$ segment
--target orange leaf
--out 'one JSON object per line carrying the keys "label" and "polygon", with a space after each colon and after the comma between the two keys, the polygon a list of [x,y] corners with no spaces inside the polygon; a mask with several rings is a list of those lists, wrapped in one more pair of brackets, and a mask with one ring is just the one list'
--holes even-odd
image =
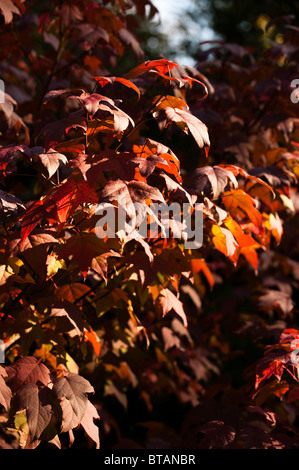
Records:
{"label": "orange leaf", "polygon": [[234,216],[238,216],[242,218],[246,215],[255,225],[260,226],[262,222],[262,216],[260,212],[255,208],[256,202],[255,200],[241,189],[232,189],[232,190],[225,192],[222,197],[222,200],[226,210],[230,212]]}
{"label": "orange leaf", "polygon": [[[156,104],[155,110],[164,109],[162,108],[169,107],[181,109],[188,109],[188,105],[187,104],[183,99],[173,96],[169,95],[162,97],[160,101]],[[158,98],[157,95],[153,100],[154,104]]]}
{"label": "orange leaf", "polygon": [[175,67],[180,67],[174,62],[170,61],[166,59],[159,59],[157,60],[147,61],[134,68],[126,74],[127,79],[128,78],[134,78],[139,76],[152,69],[153,69],[163,74],[164,74],[168,72]]}
{"label": "orange leaf", "polygon": [[194,274],[202,271],[204,274],[211,288],[214,286],[215,282],[212,274],[208,266],[204,260],[202,259],[192,259],[191,261],[191,265],[193,274],[194,276]]}
{"label": "orange leaf", "polygon": [[114,84],[112,83],[117,82],[121,83],[127,87],[130,88],[134,89],[138,95],[139,99],[140,97],[140,92],[137,86],[129,80],[126,79],[121,77],[93,77],[103,88],[107,83]]}
{"label": "orange leaf", "polygon": [[237,243],[232,234],[230,231],[223,227],[217,226],[219,225],[214,224],[212,228],[212,233],[213,235],[212,240],[214,244],[215,247],[226,256],[230,257],[234,255],[236,250],[237,244]]}
{"label": "orange leaf", "polygon": [[99,357],[101,349],[101,346],[100,339],[94,330],[89,326],[89,331],[85,329],[84,330],[84,335],[85,341],[89,341],[92,345],[94,350],[97,357]]}
{"label": "orange leaf", "polygon": [[261,245],[256,242],[249,234],[244,233],[242,229],[238,223],[231,217],[228,217],[224,222],[224,224],[227,228],[233,235],[237,242],[240,247],[240,248],[245,247],[250,247],[252,246],[258,249]]}

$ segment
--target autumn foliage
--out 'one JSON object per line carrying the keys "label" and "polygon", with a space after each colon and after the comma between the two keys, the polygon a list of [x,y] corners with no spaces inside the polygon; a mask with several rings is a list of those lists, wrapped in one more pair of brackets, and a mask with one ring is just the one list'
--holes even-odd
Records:
{"label": "autumn foliage", "polygon": [[[268,42],[258,54],[253,49],[219,42],[201,50],[196,68],[184,68],[168,59],[145,60],[135,31],[141,18],[157,13],[150,0],[34,2],[29,0],[0,1],[1,19],[1,76],[5,84],[5,101],[0,104],[0,231],[0,334],[5,350],[5,362],[0,367],[0,448],[9,448],[223,448],[298,448],[299,366],[296,351],[299,346],[298,313],[299,249],[298,208],[299,146],[298,105],[290,100],[292,79],[298,78],[298,28],[286,24],[278,42]],[[203,213],[203,244],[197,249],[186,249],[184,239],[176,237],[173,223],[167,239],[158,231],[153,237],[143,237],[135,230],[100,239],[97,232],[99,202],[125,210],[132,220],[132,203],[143,204],[149,221],[156,216],[151,210],[151,202],[190,204],[191,216],[197,205]],[[129,55],[136,65],[119,73],[119,67]]]}

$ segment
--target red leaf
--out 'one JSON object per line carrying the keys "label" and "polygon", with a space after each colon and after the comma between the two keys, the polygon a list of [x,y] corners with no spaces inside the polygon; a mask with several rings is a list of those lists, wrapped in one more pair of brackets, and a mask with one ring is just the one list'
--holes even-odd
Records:
{"label": "red leaf", "polygon": [[131,70],[126,75],[127,78],[134,78],[139,76],[152,69],[164,74],[171,70],[175,67],[180,67],[174,62],[170,61],[166,59],[159,59],[157,60],[147,61]]}
{"label": "red leaf", "polygon": [[85,276],[89,268],[91,267],[93,258],[97,257],[97,256],[107,252],[107,247],[102,239],[96,236],[96,234],[92,232],[83,232],[77,235],[74,235],[66,241],[59,253],[59,258],[63,258],[66,259],[70,257],[75,261],[76,261],[83,275]]}
{"label": "red leaf", "polygon": [[93,77],[103,88],[107,83],[114,84],[112,83],[117,82],[121,83],[127,87],[130,88],[134,89],[138,95],[139,99],[140,97],[140,92],[137,86],[129,80],[126,79],[121,77]]}

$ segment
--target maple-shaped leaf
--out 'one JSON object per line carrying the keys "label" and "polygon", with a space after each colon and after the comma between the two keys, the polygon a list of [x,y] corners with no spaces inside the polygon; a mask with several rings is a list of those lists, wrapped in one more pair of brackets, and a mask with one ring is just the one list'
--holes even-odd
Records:
{"label": "maple-shaped leaf", "polygon": [[181,318],[183,321],[184,326],[187,328],[188,324],[186,315],[183,306],[182,302],[168,289],[162,289],[158,298],[158,302],[162,309],[162,315],[164,316],[168,313],[173,309]]}
{"label": "maple-shaped leaf", "polygon": [[193,275],[194,275],[200,272],[203,272],[211,288],[213,288],[215,281],[212,273],[208,266],[208,264],[202,259],[192,259],[191,262],[192,271]]}
{"label": "maple-shaped leaf", "polygon": [[99,276],[103,278],[106,284],[107,284],[108,280],[108,258],[113,257],[118,257],[122,256],[118,253],[112,250],[97,256],[92,259],[91,267]]}
{"label": "maple-shaped leaf", "polygon": [[199,195],[203,194],[211,199],[216,199],[224,190],[230,181],[234,188],[238,188],[238,183],[233,173],[223,168],[216,166],[213,167],[209,166],[198,168],[194,170],[193,176],[193,180],[192,189]]}
{"label": "maple-shaped leaf", "polygon": [[55,203],[55,208],[48,214],[57,220],[61,223],[64,223],[68,218],[82,203],[89,203],[96,204],[98,201],[98,197],[95,191],[90,187],[86,181],[81,181],[77,183],[73,180],[69,179],[59,187],[55,191],[49,198],[49,205]]}
{"label": "maple-shaped leaf", "polygon": [[169,122],[174,122],[186,133],[190,131],[199,147],[202,148],[205,146],[210,147],[210,142],[208,132],[206,125],[195,116],[189,112],[178,108],[165,107],[159,112],[154,114],[155,117],[164,118]]}
{"label": "maple-shaped leaf", "polygon": [[84,430],[90,438],[94,441],[96,445],[96,449],[100,449],[99,427],[95,424],[94,420],[99,420],[100,418],[97,410],[93,404],[89,401],[88,401],[84,416],[83,417],[80,423]]}
{"label": "maple-shaped leaf", "polygon": [[288,371],[296,381],[298,381],[299,371],[298,357],[299,337],[299,331],[294,329],[286,329],[281,334],[279,343],[267,347],[265,355],[263,359],[259,361],[256,370],[256,377],[255,388],[258,389],[260,383],[274,376],[280,383],[284,369]]}
{"label": "maple-shaped leaf", "polygon": [[101,349],[101,341],[99,337],[96,332],[92,329],[90,325],[88,326],[89,330],[88,331],[85,327],[84,330],[84,340],[90,342],[97,357],[97,359],[100,355]]}
{"label": "maple-shaped leaf", "polygon": [[110,98],[96,93],[90,94],[85,92],[78,96],[72,95],[68,97],[79,101],[88,113],[92,118],[96,113],[100,117],[104,117],[107,112],[113,116],[114,122],[114,128],[115,132],[120,133],[124,131],[128,128],[130,124],[134,127],[135,124],[132,118],[127,114],[116,106],[114,101]]}
{"label": "maple-shaped leaf", "polygon": [[52,414],[52,409],[51,405],[48,401],[48,398],[52,391],[47,387],[43,387],[41,390],[36,384],[28,382],[21,385],[18,389],[14,397],[12,405],[15,411],[26,410],[27,421],[29,429],[30,441],[38,440],[43,432],[50,422]]}
{"label": "maple-shaped leaf", "polygon": [[178,182],[173,179],[166,174],[165,173],[161,173],[160,175],[163,179],[165,182],[168,193],[177,196],[179,195],[181,199],[185,202],[188,202],[192,207],[193,203],[192,198],[188,191]]}
{"label": "maple-shaped leaf", "polygon": [[83,333],[84,325],[83,313],[78,306],[65,300],[63,301],[56,301],[51,304],[50,311],[50,317],[66,317],[74,328],[75,328],[78,334],[80,335]]}
{"label": "maple-shaped leaf", "polygon": [[[139,163],[140,174],[147,176],[152,171],[148,171],[148,167],[154,167],[159,168],[164,170],[168,173],[174,175],[177,181],[181,183],[182,179],[180,173],[180,161],[170,149],[162,144],[151,139],[146,139],[143,145],[133,145],[133,151],[141,158],[145,160],[145,164]],[[159,161],[158,157],[164,160]]]}
{"label": "maple-shaped leaf", "polygon": [[261,179],[262,178],[266,180],[272,187],[277,188],[284,186],[290,186],[291,184],[296,182],[296,178],[294,174],[288,171],[287,171],[280,167],[276,166],[269,166],[267,167],[258,167],[251,169],[248,173]]}
{"label": "maple-shaped leaf", "polygon": [[58,243],[57,232],[56,230],[50,227],[45,227],[33,230],[30,234],[26,239],[22,245],[21,242],[21,231],[16,231],[11,234],[7,241],[6,250],[7,255],[11,256],[15,256],[19,253],[44,244],[47,245],[54,245]]}
{"label": "maple-shaped leaf", "polygon": [[76,261],[83,275],[86,275],[87,271],[91,267],[93,258],[95,258],[105,253],[109,252],[109,247],[108,250],[103,240],[97,236],[94,232],[81,232],[80,234],[74,235],[66,241],[59,252],[59,258],[66,259],[70,257],[75,261]]}
{"label": "maple-shaped leaf", "polygon": [[256,413],[264,417],[266,422],[271,426],[275,426],[277,419],[276,415],[274,412],[266,411],[262,408],[258,406],[249,406],[248,409],[248,411],[252,413]]}
{"label": "maple-shaped leaf", "polygon": [[50,372],[48,368],[42,363],[38,361],[35,357],[31,356],[27,356],[19,359],[11,366],[9,366],[5,369],[8,375],[7,384],[13,391],[17,391],[22,385],[31,384],[36,385],[40,384],[47,385],[50,383]]}
{"label": "maple-shaped leaf", "polygon": [[63,301],[65,300],[72,304],[78,301],[79,298],[86,295],[86,293],[90,291],[90,289],[85,283],[75,282],[73,283],[68,283],[64,285],[60,286],[56,289],[55,294],[56,298]]}
{"label": "maple-shaped leaf", "polygon": [[260,226],[262,222],[262,216],[260,212],[256,208],[256,201],[250,196],[241,189],[234,189],[226,192],[222,196],[222,200],[226,210],[233,216],[239,217],[242,219],[247,216],[256,226]]}
{"label": "maple-shaped leaf", "polygon": [[6,372],[4,367],[0,366],[0,404],[8,411],[9,408],[12,395],[11,389],[8,387],[5,381],[4,377],[7,377],[7,372]]}
{"label": "maple-shaped leaf", "polygon": [[30,150],[27,146],[23,145],[19,145],[9,144],[11,145],[4,146],[0,148],[0,182],[4,184],[4,180],[6,173],[6,169],[9,164],[12,169],[13,169],[15,165],[15,163],[19,155],[22,154],[29,156],[31,155]]}
{"label": "maple-shaped leaf", "polygon": [[75,416],[80,422],[84,416],[88,405],[88,393],[94,393],[94,389],[89,382],[84,378],[76,374],[67,371],[63,377],[59,377],[54,380],[53,392],[57,398],[61,400],[66,399],[70,403],[72,411]]}
{"label": "maple-shaped leaf", "polygon": [[180,88],[181,88],[187,84],[192,88],[193,83],[197,83],[201,85],[204,89],[204,96],[199,99],[204,99],[206,98],[208,94],[208,90],[205,84],[198,80],[189,76],[184,75],[180,76],[174,76],[166,75],[156,70],[151,69],[153,70],[149,70],[149,72],[156,74],[161,77],[167,80],[167,81],[175,83]]}
{"label": "maple-shaped leaf", "polygon": [[72,139],[65,141],[60,142],[55,145],[55,148],[57,152],[67,155],[69,159],[73,158],[77,155],[83,153],[85,149],[85,137],[81,137],[76,139]]}
{"label": "maple-shaped leaf", "polygon": [[81,181],[77,184],[73,179],[68,179],[67,181],[57,188],[56,187],[52,194],[48,194],[44,199],[37,201],[30,207],[22,217],[21,240],[22,245],[32,231],[44,218],[52,222],[56,222],[63,225],[66,221],[82,203],[98,203],[98,197],[94,189],[90,187],[86,181]]}
{"label": "maple-shaped leaf", "polygon": [[157,102],[154,111],[162,109],[168,107],[180,109],[189,109],[189,108],[186,102],[182,99],[175,96],[169,95],[168,95],[161,97],[158,101],[158,97],[155,97],[153,100],[154,103]]}
{"label": "maple-shaped leaf", "polygon": [[100,117],[104,117],[107,112],[113,116],[114,125],[114,129],[116,133],[121,133],[125,131],[131,125],[133,128],[135,125],[133,119],[126,113],[122,110],[113,104],[107,102],[103,102],[99,104],[98,111],[97,115]]}
{"label": "maple-shaped leaf", "polygon": [[103,87],[107,84],[112,84],[116,82],[122,83],[124,85],[129,88],[131,88],[135,90],[138,95],[139,99],[140,97],[140,92],[137,86],[132,82],[131,81],[121,77],[106,77],[99,76],[95,77],[92,77]]}
{"label": "maple-shaped leaf", "polygon": [[134,78],[144,74],[145,73],[153,69],[163,74],[165,74],[171,70],[175,67],[180,67],[174,62],[170,61],[166,59],[159,59],[155,60],[147,61],[137,66],[127,73],[126,76],[128,78]]}
{"label": "maple-shaped leaf", "polygon": [[46,151],[50,149],[55,147],[57,143],[61,142],[62,138],[72,129],[83,129],[86,133],[87,129],[87,118],[85,109],[81,109],[71,113],[66,117],[54,121],[45,125],[39,132],[38,136],[42,135],[44,138],[44,146]]}
{"label": "maple-shaped leaf", "polygon": [[[241,227],[232,217],[229,216],[223,221],[223,225],[227,228],[221,227],[222,231],[226,230],[227,237],[232,237],[233,243],[237,249],[235,251],[230,257],[235,266],[241,253],[247,260],[257,272],[258,264],[258,256],[256,250],[262,246],[256,242],[252,236],[244,232]],[[212,230],[217,230],[215,225]]]}
{"label": "maple-shaped leaf", "polygon": [[50,148],[46,153],[42,153],[37,155],[38,159],[39,158],[43,165],[46,169],[48,173],[48,177],[51,178],[55,173],[58,169],[61,164],[62,163],[66,164],[68,161],[67,157],[53,149]]}
{"label": "maple-shaped leaf", "polygon": [[217,420],[211,421],[203,425],[198,430],[206,436],[200,441],[199,448],[206,448],[210,449],[215,448],[222,448],[230,444],[235,439],[236,433],[234,428],[226,424],[222,421]]}
{"label": "maple-shaped leaf", "polygon": [[145,200],[148,199],[154,201],[165,202],[162,194],[157,188],[150,186],[144,182],[136,181],[125,182],[121,180],[109,181],[102,191],[101,196],[101,201],[107,201],[109,202],[118,201],[122,208],[124,208],[130,217],[135,217],[135,210],[133,206],[134,203],[140,203],[145,204]]}
{"label": "maple-shaped leaf", "polygon": [[72,406],[70,401],[65,397],[63,396],[60,400],[60,404],[62,412],[62,415],[61,426],[60,430],[62,433],[71,431],[72,429],[77,428],[80,424],[80,420],[76,414],[75,414]]}
{"label": "maple-shaped leaf", "polygon": [[21,246],[28,236],[42,220],[43,218],[47,218],[48,214],[44,205],[44,200],[39,200],[32,204],[22,217],[21,238]]}
{"label": "maple-shaped leaf", "polygon": [[[168,161],[166,161],[171,159],[171,157],[167,154],[165,154],[166,158],[166,159],[162,158],[162,156],[152,155],[150,155],[144,159],[140,160],[139,161],[138,168],[141,175],[142,176],[146,178],[151,174],[152,174],[155,168],[165,168],[167,172],[168,171],[171,172],[170,165],[168,165]],[[136,177],[136,172],[135,174],[135,179]]]}
{"label": "maple-shaped leaf", "polygon": [[259,387],[253,396],[254,399],[257,406],[262,406],[264,402],[274,395],[280,399],[281,400],[288,391],[289,391],[290,387],[288,383],[284,380],[278,381],[279,380],[274,380],[264,385]]}
{"label": "maple-shaped leaf", "polygon": [[59,98],[66,98],[71,95],[80,95],[85,92],[84,91],[83,89],[61,89],[57,90],[52,90],[47,93],[44,97],[43,99],[43,103],[45,104],[54,99]]}
{"label": "maple-shaped leaf", "polygon": [[21,209],[25,209],[25,207],[22,201],[13,195],[0,190],[0,207],[2,206],[3,210],[6,212],[13,213],[17,213]]}
{"label": "maple-shaped leaf", "polygon": [[284,315],[288,315],[292,312],[295,305],[292,299],[291,293],[287,292],[284,292],[280,290],[268,289],[264,289],[264,292],[259,298],[258,304],[260,309],[267,311],[274,314],[274,311],[281,311]]}
{"label": "maple-shaped leaf", "polygon": [[[262,185],[264,189],[265,188],[274,196],[275,194],[271,186],[266,182],[262,179],[248,172],[242,168],[235,165],[227,164],[220,164],[216,167],[218,168],[222,168],[232,173],[236,177],[239,175],[253,183],[255,183],[259,185]],[[258,191],[257,196],[259,193]]]}
{"label": "maple-shaped leaf", "polygon": [[7,24],[11,22],[13,18],[13,14],[16,13],[14,14],[20,15],[21,14],[19,8],[14,4],[17,3],[18,5],[18,2],[10,0],[0,0],[0,6],[1,14],[4,16],[5,24]]}
{"label": "maple-shaped leaf", "polygon": [[129,45],[132,50],[136,56],[138,60],[142,59],[144,55],[144,52],[140,45],[139,41],[138,40],[132,33],[132,32],[125,28],[120,28],[118,32],[119,37],[122,43],[126,44],[124,45]]}
{"label": "maple-shaped leaf", "polygon": [[224,227],[216,225],[212,225],[212,241],[215,247],[227,257],[232,257],[235,253],[238,245],[233,235],[230,230],[229,230]]}
{"label": "maple-shaped leaf", "polygon": [[83,175],[91,186],[95,185],[97,181],[104,171],[115,171],[120,178],[126,181],[129,181],[133,179],[135,174],[135,169],[138,164],[142,163],[143,159],[139,158],[133,152],[119,152],[109,149],[93,156],[94,157],[86,162],[83,158],[79,167]]}
{"label": "maple-shaped leaf", "polygon": [[250,246],[257,248],[261,245],[257,243],[252,236],[244,232],[241,227],[232,217],[228,216],[223,222],[225,226],[232,234],[240,247],[252,247]]}

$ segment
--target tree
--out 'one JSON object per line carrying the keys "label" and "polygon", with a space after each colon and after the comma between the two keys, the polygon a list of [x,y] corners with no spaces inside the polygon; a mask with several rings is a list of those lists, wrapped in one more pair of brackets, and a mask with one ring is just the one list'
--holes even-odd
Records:
{"label": "tree", "polygon": [[[298,431],[287,410],[292,406],[293,417],[298,415],[298,380],[296,312],[298,289],[298,184],[298,128],[296,94],[292,101],[290,84],[297,75],[298,29],[290,27],[282,40],[255,58],[250,48],[229,44],[211,48],[194,69],[185,69],[165,57],[142,62],[142,51],[135,33],[137,17],[156,13],[150,1],[94,2],[87,0],[69,3],[0,2],[3,36],[8,47],[1,57],[6,100],[1,104],[0,193],[1,205],[0,334],[5,350],[5,362],[0,368],[1,448],[93,447],[162,448],[297,448]],[[118,69],[132,63],[132,50],[137,63],[120,73]]]}
{"label": "tree", "polygon": [[[179,50],[184,51],[187,56],[196,57],[201,48],[200,44],[206,41],[204,28],[211,31],[214,39],[243,46],[251,46],[257,55],[263,50],[265,40],[280,40],[280,35],[284,33],[284,25],[292,23],[296,24],[296,19],[298,20],[299,5],[297,0],[282,3],[265,0],[257,2],[230,0],[231,1],[217,0],[206,1],[204,0],[195,0],[187,4],[185,10],[177,22],[177,28],[184,37],[180,44]],[[275,19],[274,23],[270,23],[271,19]]]}

